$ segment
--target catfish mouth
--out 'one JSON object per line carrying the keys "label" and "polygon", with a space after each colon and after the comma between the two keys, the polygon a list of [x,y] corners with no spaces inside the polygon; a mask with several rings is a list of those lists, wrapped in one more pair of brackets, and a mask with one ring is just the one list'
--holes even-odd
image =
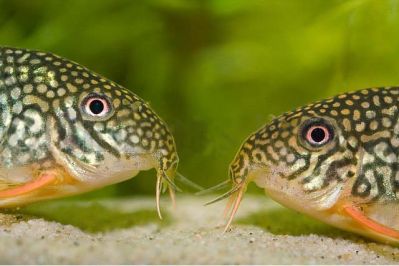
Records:
{"label": "catfish mouth", "polygon": [[156,191],[156,206],[158,215],[161,220],[162,216],[160,208],[160,199],[161,193],[165,191],[167,189],[169,192],[170,197],[172,201],[172,205],[175,206],[175,195],[176,191],[181,191],[176,185],[174,182],[174,178],[177,172],[178,159],[176,161],[172,163],[170,167],[166,170],[162,168],[161,163],[160,161],[158,164],[157,170]]}
{"label": "catfish mouth", "polygon": [[[259,187],[264,188],[266,194],[272,199],[282,205],[297,211],[325,220],[325,217],[336,204],[339,200],[345,187],[344,183],[332,183],[327,187],[313,191],[304,191],[304,185],[300,178],[290,179],[287,169],[273,166],[263,166],[263,168],[252,172],[252,179]],[[280,176],[283,172],[287,173],[286,177]]]}
{"label": "catfish mouth", "polygon": [[[308,194],[302,190],[302,187],[299,181],[281,177],[281,169],[271,166],[261,165],[263,166],[251,166],[251,169],[247,171],[246,177],[240,178],[232,178],[210,189],[213,189],[233,183],[232,188],[228,191],[206,205],[228,198],[229,198],[224,212],[224,216],[229,218],[223,231],[225,232],[228,230],[236,214],[245,192],[249,183],[254,182],[260,187],[265,189],[266,194],[275,201],[282,205],[292,209],[309,215],[331,224],[331,219],[336,219],[332,215],[331,209],[338,200],[343,190],[343,185],[338,185],[330,189],[314,194]],[[234,182],[238,180],[242,182]]]}
{"label": "catfish mouth", "polygon": [[345,196],[346,184],[342,183],[334,183],[326,188],[311,192],[307,192],[303,190],[303,184],[298,180],[290,180],[274,174],[278,169],[273,170],[273,166],[269,166],[268,169],[263,169],[263,171],[257,171],[251,174],[254,182],[260,187],[264,188],[267,195],[273,200],[283,206],[322,221],[332,226],[362,234],[362,232],[357,229],[353,229],[347,216],[340,211],[340,202],[344,194]]}
{"label": "catfish mouth", "polygon": [[206,203],[205,205],[209,205],[215,203],[229,197],[229,199],[224,211],[224,217],[229,217],[223,232],[227,232],[237,212],[248,184],[250,182],[247,178],[241,179],[243,178],[234,178],[233,171],[230,170],[230,179],[227,180],[215,186],[205,190],[197,194],[204,194],[213,191],[217,190],[222,189],[227,186],[231,183],[233,183],[233,187],[231,189],[215,199],[211,201]]}
{"label": "catfish mouth", "polygon": [[137,175],[141,171],[146,171],[155,168],[157,172],[156,187],[156,202],[158,215],[161,220],[162,216],[160,209],[160,199],[161,193],[168,189],[174,205],[175,200],[175,191],[181,190],[174,184],[174,179],[176,172],[178,161],[177,160],[166,170],[161,167],[161,162],[156,153],[144,153],[140,154],[137,154],[126,156],[126,158],[121,160],[113,160],[100,166],[96,171],[101,178],[96,178],[95,182],[88,185],[102,186],[115,184],[132,178]]}
{"label": "catfish mouth", "polygon": [[270,173],[269,171],[270,167],[265,167],[265,165],[260,166],[254,165],[249,165],[248,168],[246,176],[242,177],[235,177],[234,172],[231,168],[230,171],[230,179],[233,183],[232,189],[213,201],[213,202],[229,197],[228,203],[225,208],[224,215],[225,217],[229,217],[223,232],[227,232],[237,212],[245,192],[249,183],[253,181],[259,186],[262,187],[262,182],[261,176],[263,179],[265,174],[269,175]]}

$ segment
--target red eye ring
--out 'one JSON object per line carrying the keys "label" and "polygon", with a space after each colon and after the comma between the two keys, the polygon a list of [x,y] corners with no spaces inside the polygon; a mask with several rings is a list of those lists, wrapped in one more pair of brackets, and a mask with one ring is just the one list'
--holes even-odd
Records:
{"label": "red eye ring", "polygon": [[328,142],[331,138],[331,136],[330,131],[328,127],[324,125],[314,125],[307,128],[307,129],[305,137],[306,141],[310,143],[312,145],[319,146],[324,144]]}
{"label": "red eye ring", "polygon": [[102,117],[106,115],[110,112],[110,106],[109,101],[99,96],[90,96],[92,97],[88,97],[84,103],[84,108],[86,113],[92,116],[97,117]]}

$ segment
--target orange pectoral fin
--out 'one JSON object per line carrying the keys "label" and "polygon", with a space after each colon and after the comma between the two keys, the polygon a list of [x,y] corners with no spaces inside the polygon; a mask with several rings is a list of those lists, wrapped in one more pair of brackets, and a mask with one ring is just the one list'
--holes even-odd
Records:
{"label": "orange pectoral fin", "polygon": [[48,185],[56,180],[56,176],[53,174],[47,173],[43,173],[36,179],[30,182],[14,188],[6,189],[7,190],[0,191],[0,198],[9,198],[22,195],[39,189]]}
{"label": "orange pectoral fin", "polygon": [[399,239],[399,231],[393,229],[389,227],[387,227],[380,223],[371,219],[364,214],[361,210],[355,206],[350,204],[348,204],[343,206],[343,209],[350,217],[363,226],[379,234],[389,237],[397,239]]}

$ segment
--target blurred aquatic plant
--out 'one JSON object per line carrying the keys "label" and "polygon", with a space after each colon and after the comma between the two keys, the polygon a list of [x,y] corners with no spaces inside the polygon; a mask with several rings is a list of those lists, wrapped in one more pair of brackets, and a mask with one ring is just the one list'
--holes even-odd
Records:
{"label": "blurred aquatic plant", "polygon": [[[276,115],[304,104],[345,91],[376,86],[399,85],[399,0],[307,0],[303,1],[289,0],[242,1],[232,0],[205,1],[161,0],[136,1],[122,0],[81,1],[77,0],[55,0],[17,1],[0,0],[0,45],[18,46],[51,51],[83,64],[130,89],[149,101],[154,108],[170,125],[176,139],[181,160],[180,171],[205,187],[226,179],[228,166],[243,138],[269,120],[271,115]],[[102,190],[102,194],[129,195],[133,193],[153,193],[154,172],[140,174],[139,178]]]}

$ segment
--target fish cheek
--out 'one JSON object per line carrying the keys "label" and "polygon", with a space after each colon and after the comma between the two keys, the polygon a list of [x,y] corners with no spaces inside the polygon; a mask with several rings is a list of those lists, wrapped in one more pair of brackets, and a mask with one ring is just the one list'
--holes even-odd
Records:
{"label": "fish cheek", "polygon": [[362,149],[361,164],[361,168],[358,175],[353,183],[351,193],[356,202],[363,202],[373,204],[378,201],[384,202],[388,202],[397,200],[397,179],[398,167],[396,149],[387,141],[379,138],[378,140],[369,142],[364,144]]}

